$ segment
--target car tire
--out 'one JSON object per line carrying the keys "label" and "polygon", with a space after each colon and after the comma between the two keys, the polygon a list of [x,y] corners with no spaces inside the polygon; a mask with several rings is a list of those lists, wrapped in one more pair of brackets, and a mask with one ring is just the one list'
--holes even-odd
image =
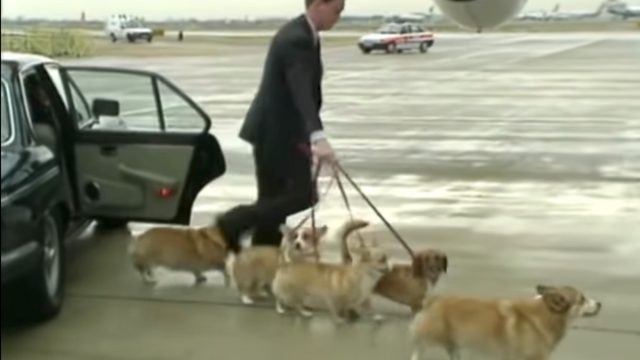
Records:
{"label": "car tire", "polygon": [[7,310],[7,314],[2,313],[10,321],[22,323],[42,323],[55,317],[59,314],[64,302],[65,275],[64,226],[60,212],[49,210],[43,217],[43,229],[41,242],[42,248],[42,253],[34,269],[8,286],[8,297],[3,305]]}
{"label": "car tire", "polygon": [[112,43],[115,43],[117,40],[117,36],[116,38],[115,34],[111,33],[110,36]]}
{"label": "car tire", "polygon": [[386,49],[386,53],[390,54],[391,53],[396,53],[397,51],[397,46],[395,42],[390,42],[389,44],[388,42]]}
{"label": "car tire", "polygon": [[363,48],[365,47],[361,48],[362,53],[365,54],[370,54],[372,50],[371,48]]}
{"label": "car tire", "polygon": [[426,53],[428,51],[429,45],[427,42],[421,42],[419,47],[419,51],[422,53]]}
{"label": "car tire", "polygon": [[150,43],[151,43],[153,38],[154,37],[150,35],[149,37],[148,35],[147,42]]}

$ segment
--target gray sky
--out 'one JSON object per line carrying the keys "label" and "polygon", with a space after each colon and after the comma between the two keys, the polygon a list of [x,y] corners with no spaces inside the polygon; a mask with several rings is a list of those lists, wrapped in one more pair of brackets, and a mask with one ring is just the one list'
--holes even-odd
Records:
{"label": "gray sky", "polygon": [[[303,7],[303,0],[146,0],[2,0],[3,16],[15,17],[19,16],[45,18],[79,18],[82,11],[85,11],[88,19],[102,19],[113,13],[121,12],[142,16],[148,19],[156,19],[193,17],[202,19],[206,18],[278,16],[290,16],[299,13]],[[347,0],[345,14],[388,14],[418,11],[426,12],[433,2],[429,0]],[[603,0],[529,0],[525,9],[532,10],[552,8],[556,3],[561,3],[562,10],[594,10]]]}

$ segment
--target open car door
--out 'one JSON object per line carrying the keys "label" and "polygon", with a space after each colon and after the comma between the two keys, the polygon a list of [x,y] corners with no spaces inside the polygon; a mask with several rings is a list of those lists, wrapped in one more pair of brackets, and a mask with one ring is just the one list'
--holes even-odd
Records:
{"label": "open car door", "polygon": [[210,132],[211,120],[199,106],[167,79],[153,72],[93,67],[64,67],[60,69],[70,112],[76,121],[73,139],[72,168],[77,207],[82,214],[98,219],[189,224],[193,202],[201,189],[226,171],[225,160],[218,141]]}

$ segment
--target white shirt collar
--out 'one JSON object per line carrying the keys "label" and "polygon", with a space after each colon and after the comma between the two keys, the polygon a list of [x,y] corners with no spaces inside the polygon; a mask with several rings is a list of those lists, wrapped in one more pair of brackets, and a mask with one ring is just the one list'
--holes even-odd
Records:
{"label": "white shirt collar", "polygon": [[319,36],[315,26],[313,22],[306,13],[305,16],[305,17],[311,29],[314,39],[314,43],[317,43],[319,39]]}

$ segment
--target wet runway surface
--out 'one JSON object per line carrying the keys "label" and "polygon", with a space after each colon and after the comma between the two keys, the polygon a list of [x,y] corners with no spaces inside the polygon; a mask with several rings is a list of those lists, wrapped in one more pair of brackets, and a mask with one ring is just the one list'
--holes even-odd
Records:
{"label": "wet runway surface", "polygon": [[[493,296],[530,296],[538,283],[571,284],[605,303],[601,317],[582,321],[559,348],[555,358],[569,360],[636,359],[640,331],[640,171],[640,34],[608,34],[558,34],[460,35],[440,37],[429,54],[361,55],[355,46],[325,49],[324,118],[326,130],[344,165],[378,207],[415,248],[435,247],[449,253],[451,269],[439,292]],[[212,273],[208,285],[194,288],[189,275],[161,273],[158,289],[143,285],[124,256],[128,234],[121,233],[87,238],[71,250],[68,302],[60,318],[37,329],[2,331],[2,357],[9,359],[295,359],[305,356],[313,359],[365,357],[369,359],[408,359],[407,312],[381,300],[377,305],[393,316],[379,327],[366,322],[335,329],[323,313],[311,321],[277,316],[270,306],[248,308],[239,305],[235,291],[221,288],[221,277]],[[213,131],[223,146],[228,163],[228,173],[205,189],[194,206],[193,225],[208,223],[214,214],[239,203],[253,201],[255,192],[250,150],[236,135],[259,81],[264,53],[259,48],[254,55],[160,59],[100,59],[73,61],[79,63],[133,67],[160,71],[193,97],[213,118]],[[362,201],[351,191],[356,216],[371,218],[384,246],[397,261],[406,261],[407,256]],[[335,189],[321,205],[319,220],[333,226],[348,216]],[[326,258],[336,259],[336,244],[325,245]],[[149,225],[131,224],[133,235]]]}

